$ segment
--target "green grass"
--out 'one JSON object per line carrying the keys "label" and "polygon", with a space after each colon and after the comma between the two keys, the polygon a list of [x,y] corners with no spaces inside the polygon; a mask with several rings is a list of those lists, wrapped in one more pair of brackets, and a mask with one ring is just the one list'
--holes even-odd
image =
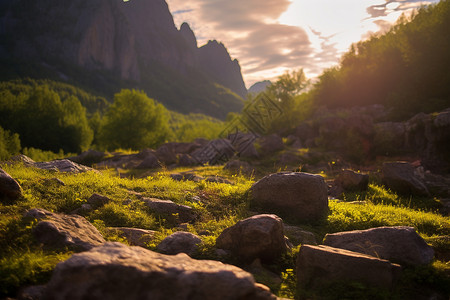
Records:
{"label": "green grass", "polygon": [[[219,166],[196,167],[194,173],[205,177],[218,175],[229,179],[234,185],[217,183],[184,181],[174,181],[168,174],[175,172],[191,171],[193,169],[184,168],[141,174],[140,178],[119,178],[112,169],[99,172],[89,172],[76,175],[25,167],[20,164],[2,166],[4,170],[19,181],[24,191],[24,198],[11,205],[0,204],[0,258],[1,296],[15,296],[19,288],[25,285],[46,283],[55,265],[70,256],[72,252],[43,250],[41,246],[35,242],[31,233],[36,221],[21,217],[26,210],[37,207],[63,213],[69,213],[81,207],[94,192],[109,197],[112,202],[81,214],[97,227],[107,240],[127,243],[124,239],[106,228],[121,226],[157,230],[156,236],[146,247],[154,251],[161,240],[176,231],[186,230],[200,236],[203,243],[193,256],[198,259],[215,259],[245,267],[231,258],[217,256],[215,242],[222,231],[254,213],[249,210],[248,190],[255,181],[251,178],[229,174]],[[296,224],[313,232],[321,239],[327,233],[385,226],[412,226],[431,245],[435,248],[437,260],[430,266],[408,269],[399,289],[390,294],[350,283],[332,287],[318,294],[302,292],[298,296],[295,277],[295,256],[298,251],[298,246],[290,254],[266,268],[280,276],[282,282],[274,285],[269,276],[258,274],[256,279],[270,286],[277,295],[285,297],[323,297],[329,299],[342,292],[341,296],[348,299],[408,299],[406,295],[415,294],[408,286],[424,287],[445,293],[450,271],[449,263],[450,243],[450,220],[434,212],[434,199],[416,198],[405,199],[372,182],[367,192],[346,194],[343,201],[330,200],[328,218],[313,226],[306,224]],[[138,198],[151,197],[170,200],[193,208],[200,217],[183,229],[150,211]],[[366,204],[361,205],[348,203],[355,200],[365,200]],[[53,178],[59,178],[65,185],[58,184]]]}

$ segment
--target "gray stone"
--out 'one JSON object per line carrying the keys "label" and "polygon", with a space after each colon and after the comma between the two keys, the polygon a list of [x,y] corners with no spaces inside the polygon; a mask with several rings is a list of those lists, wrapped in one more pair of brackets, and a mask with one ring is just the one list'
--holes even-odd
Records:
{"label": "gray stone", "polygon": [[300,249],[297,260],[297,274],[298,286],[305,289],[315,289],[337,282],[359,282],[369,286],[387,289],[392,289],[401,273],[401,267],[386,260],[382,260],[374,257],[346,250],[325,246],[302,245]]}
{"label": "gray stone", "polygon": [[281,172],[266,176],[254,184],[250,189],[251,197],[251,205],[265,212],[275,212],[279,214],[284,218],[298,222],[315,222],[326,216],[328,209],[328,188],[322,176],[296,172]]}
{"label": "gray stone", "polygon": [[267,261],[273,261],[278,258],[288,250],[284,235],[283,222],[277,215],[257,215],[240,221],[231,227],[224,230],[219,236],[216,241],[217,248],[228,250],[236,257],[245,261],[252,261],[257,258]]}
{"label": "gray stone", "polygon": [[75,215],[65,215],[53,213],[42,209],[31,209],[25,215],[25,217],[31,217],[39,220],[38,224],[33,229],[33,234],[40,243],[49,248],[61,248],[68,247],[77,251],[86,251],[105,242],[104,238],[102,236],[94,226],[81,216]]}
{"label": "gray stone", "polygon": [[344,249],[365,254],[395,262],[400,264],[411,265],[419,265],[428,264],[433,260],[434,254],[433,250],[415,231],[413,227],[398,226],[400,227],[382,227],[365,230],[360,230],[330,234],[325,235],[324,244],[332,247]]}
{"label": "gray stone", "polygon": [[159,161],[156,155],[152,153],[147,153],[140,164],[135,168],[140,169],[148,169],[157,168],[161,166]]}
{"label": "gray stone", "polygon": [[156,152],[156,156],[160,162],[161,162],[166,165],[168,165],[175,164],[177,161],[177,157],[175,153],[170,145],[164,144],[158,148]]}
{"label": "gray stone", "polygon": [[317,245],[317,241],[315,236],[313,232],[306,231],[301,228],[300,227],[287,225],[285,224],[284,226],[285,234],[290,238],[288,239],[296,245],[300,244],[304,244]]}
{"label": "gray stone", "polygon": [[196,252],[198,248],[198,245],[202,243],[202,240],[197,236],[191,233],[187,232],[180,231],[172,234],[168,236],[157,246],[157,250],[164,254],[175,255],[180,253],[184,253],[190,256]]}
{"label": "gray stone", "polygon": [[126,239],[130,245],[134,246],[138,246],[145,247],[147,243],[149,243],[153,238],[155,234],[155,231],[136,228],[118,227],[111,227],[107,229],[111,231],[112,231]]}
{"label": "gray stone", "polygon": [[382,180],[387,187],[400,194],[409,195],[425,196],[429,196],[429,192],[426,186],[423,181],[419,177],[415,175],[414,168],[412,165],[406,162],[391,162],[389,163],[384,163],[382,170]]}
{"label": "gray stone", "polygon": [[358,173],[351,170],[342,170],[336,177],[334,182],[336,186],[342,187],[344,191],[360,191],[367,190],[369,181],[369,175],[365,174]]}
{"label": "gray stone", "polygon": [[101,195],[96,193],[94,193],[94,194],[89,197],[91,198],[88,198],[87,203],[93,206],[94,207],[99,207],[111,202],[111,199],[106,196]]}
{"label": "gray stone", "polygon": [[12,203],[21,198],[22,196],[22,189],[19,183],[8,174],[4,170],[0,169],[0,201],[3,203]]}
{"label": "gray stone", "polygon": [[210,176],[205,179],[206,182],[218,183],[233,184],[232,182],[225,178],[217,176]]}
{"label": "gray stone", "polygon": [[76,254],[67,260],[58,264],[54,271],[45,293],[45,298],[57,300],[70,299],[74,300],[83,299],[135,300],[148,299],[156,300],[175,299],[183,300],[194,299],[214,300],[229,299],[252,299],[256,300],[277,299],[265,286],[255,283],[252,275],[235,266],[228,265],[215,261],[204,260],[200,261],[189,258],[186,254],[179,254],[175,256],[164,255],[139,247],[131,247],[118,243],[107,243],[88,252]]}
{"label": "gray stone", "polygon": [[34,167],[46,170],[64,172],[78,174],[76,173],[81,173],[91,171],[96,171],[93,169],[76,163],[70,160],[66,159],[61,159],[63,160],[55,160],[47,162],[35,162]]}
{"label": "gray stone", "polygon": [[18,298],[18,300],[39,300],[43,299],[44,292],[46,287],[45,285],[37,285],[33,286],[29,286],[19,291]]}
{"label": "gray stone", "polygon": [[240,173],[244,174],[249,175],[254,172],[254,170],[248,162],[237,160],[231,160],[224,166],[224,170],[226,170],[234,174],[240,174]]}
{"label": "gray stone", "polygon": [[178,221],[179,223],[190,222],[194,220],[197,217],[194,211],[191,207],[185,205],[181,205],[177,204],[172,201],[168,200],[164,200],[153,198],[142,198],[141,201],[143,201],[152,211],[156,213],[164,216],[170,220],[174,221]]}
{"label": "gray stone", "polygon": [[284,145],[282,139],[279,135],[275,134],[273,134],[268,136],[264,137],[259,140],[261,148],[261,154],[264,155],[271,154],[280,151],[284,149]]}
{"label": "gray stone", "polygon": [[178,165],[181,166],[194,166],[198,164],[198,161],[197,161],[188,154],[181,154],[179,155],[178,156]]}

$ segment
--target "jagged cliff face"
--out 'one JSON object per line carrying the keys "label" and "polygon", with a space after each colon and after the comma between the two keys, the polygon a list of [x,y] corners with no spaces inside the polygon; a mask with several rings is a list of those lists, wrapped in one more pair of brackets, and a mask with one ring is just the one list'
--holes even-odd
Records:
{"label": "jagged cliff face", "polygon": [[[226,87],[229,87],[232,91],[245,98],[247,91],[244,82],[242,78],[240,66],[237,60],[232,61],[228,52],[224,45],[215,41],[210,41],[205,45],[199,49],[201,59],[200,64],[202,69],[219,83]],[[241,76],[237,76],[238,73]]]}
{"label": "jagged cliff face", "polygon": [[[133,0],[126,2],[122,0],[73,0],[69,1],[53,0],[0,0],[0,36],[5,37],[0,44],[0,56],[37,61],[55,68],[60,68],[60,63],[56,66],[55,61],[71,64],[89,70],[108,71],[123,80],[135,82],[135,86],[145,89],[145,84],[155,86],[150,81],[158,77],[160,73],[171,73],[181,81],[185,78],[189,86],[204,85],[205,78],[210,78],[244,98],[246,93],[239,65],[236,60],[232,61],[224,46],[214,41],[199,49],[194,34],[187,24],[183,24],[179,31],[175,25],[165,0]],[[198,81],[193,83],[193,76]]]}

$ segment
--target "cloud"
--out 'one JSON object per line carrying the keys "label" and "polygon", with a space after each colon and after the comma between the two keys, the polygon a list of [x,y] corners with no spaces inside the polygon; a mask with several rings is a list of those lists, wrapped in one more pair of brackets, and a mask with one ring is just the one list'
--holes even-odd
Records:
{"label": "cloud", "polygon": [[310,65],[313,51],[307,32],[300,27],[279,24],[277,20],[288,8],[291,3],[290,0],[195,0],[188,1],[173,0],[168,0],[169,7],[173,7],[180,11],[191,11],[187,13],[181,13],[174,16],[177,25],[186,20],[190,24],[196,34],[200,44],[208,42],[201,37],[208,39],[216,39],[224,43],[233,57],[239,60],[246,81],[249,85],[256,80],[255,73],[262,74],[276,68],[294,69]]}
{"label": "cloud", "polygon": [[393,12],[402,12],[407,11],[412,9],[416,9],[424,5],[427,5],[437,1],[435,0],[428,1],[418,0],[388,0],[382,4],[369,6],[367,9],[367,13],[371,16],[368,18],[375,18],[384,17]]}

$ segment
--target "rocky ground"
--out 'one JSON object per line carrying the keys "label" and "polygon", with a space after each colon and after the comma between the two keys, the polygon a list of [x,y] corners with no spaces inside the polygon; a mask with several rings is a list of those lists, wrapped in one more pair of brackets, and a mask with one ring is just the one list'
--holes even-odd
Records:
{"label": "rocky ground", "polygon": [[[213,141],[199,139],[192,143],[167,143],[155,150],[149,149],[130,154],[87,151],[76,157],[48,162],[36,162],[25,156],[18,156],[3,164],[0,173],[2,256],[0,273],[6,278],[1,287],[3,296],[21,299],[272,299],[280,298],[321,299],[449,299],[450,247],[450,182],[445,163],[441,147],[443,127],[448,126],[448,111],[436,116],[422,115],[402,125],[394,123],[373,123],[373,119],[354,119],[348,124],[338,117],[322,118],[322,122],[303,124],[311,127],[287,136],[274,135],[258,138],[245,133]],[[389,138],[388,144],[402,140],[400,147],[408,147],[424,136],[427,149],[402,154],[403,161],[398,161],[399,156],[373,159],[370,164],[357,164],[341,152],[321,150],[316,145],[325,143],[329,128],[357,129],[359,138],[374,129],[375,135]],[[30,253],[59,258],[45,272],[24,259]],[[386,137],[383,130],[395,136]]]}

